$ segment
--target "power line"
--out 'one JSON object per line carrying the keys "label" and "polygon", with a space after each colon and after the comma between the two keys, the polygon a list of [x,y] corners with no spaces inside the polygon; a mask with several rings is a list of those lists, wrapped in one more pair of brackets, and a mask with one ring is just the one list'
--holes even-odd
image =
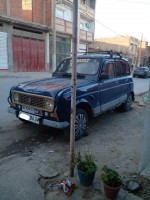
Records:
{"label": "power line", "polygon": [[150,5],[150,2],[137,1],[131,0],[116,0],[124,3],[129,2],[130,3],[141,4],[145,4],[146,6],[146,4]]}

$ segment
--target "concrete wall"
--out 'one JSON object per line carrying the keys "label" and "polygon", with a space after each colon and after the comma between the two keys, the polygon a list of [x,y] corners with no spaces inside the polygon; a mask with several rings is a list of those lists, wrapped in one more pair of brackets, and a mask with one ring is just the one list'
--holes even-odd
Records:
{"label": "concrete wall", "polygon": [[96,38],[95,41],[103,42],[113,44],[120,45],[128,47],[130,46],[130,42],[129,37],[115,37],[111,38]]}

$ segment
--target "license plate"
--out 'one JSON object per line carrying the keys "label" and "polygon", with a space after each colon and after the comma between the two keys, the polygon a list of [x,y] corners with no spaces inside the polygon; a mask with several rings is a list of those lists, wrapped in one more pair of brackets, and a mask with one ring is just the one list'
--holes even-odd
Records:
{"label": "license plate", "polygon": [[42,111],[34,109],[35,108],[31,108],[26,106],[22,106],[22,111],[27,112],[33,114],[40,115],[41,116],[42,115]]}
{"label": "license plate", "polygon": [[39,121],[40,117],[29,114],[21,112],[19,112],[19,118],[29,121],[34,123],[39,124]]}

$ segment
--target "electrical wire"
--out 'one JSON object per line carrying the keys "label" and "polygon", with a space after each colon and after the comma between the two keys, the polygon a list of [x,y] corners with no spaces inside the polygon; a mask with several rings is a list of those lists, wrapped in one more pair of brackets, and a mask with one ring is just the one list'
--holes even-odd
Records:
{"label": "electrical wire", "polygon": [[117,1],[125,3],[127,2],[137,4],[141,4],[150,5],[150,2],[137,1],[131,0],[117,0]]}

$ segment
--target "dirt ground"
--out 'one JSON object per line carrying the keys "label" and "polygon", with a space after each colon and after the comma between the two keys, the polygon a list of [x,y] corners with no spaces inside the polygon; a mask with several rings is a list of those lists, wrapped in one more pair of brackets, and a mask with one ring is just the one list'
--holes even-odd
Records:
{"label": "dirt ground", "polygon": [[[118,170],[122,177],[128,174],[137,173],[139,172],[138,165],[140,158],[140,152],[143,130],[144,125],[145,107],[134,103],[130,112],[116,112],[114,111],[108,112],[96,118],[89,122],[88,131],[89,135],[84,137],[75,143],[76,152],[81,151],[81,153],[88,151],[94,154],[98,161],[98,170],[96,174],[95,180],[100,181],[101,168],[104,164],[114,169]],[[45,200],[56,198],[54,199],[64,199],[62,190],[57,191],[51,189],[53,185],[60,182],[62,178],[69,178],[69,144],[65,139],[62,133],[62,131],[54,129],[41,127],[31,124],[23,124],[20,121],[17,126],[11,130],[7,131],[0,130],[1,139],[0,146],[0,160],[12,158],[12,156],[19,157],[23,157],[27,158],[28,163],[32,165],[32,163],[37,162],[41,165],[48,166],[56,170],[60,174],[53,179],[43,179],[40,175],[37,181],[40,186],[43,190]],[[150,200],[150,184],[148,180],[144,178],[143,185],[137,193],[136,191],[136,195],[146,200]],[[91,188],[86,192],[82,193],[80,199],[99,199],[99,192],[95,191]],[[77,173],[75,169],[75,178],[71,179],[78,182]],[[20,135],[27,133],[28,137],[24,138]],[[76,197],[71,199],[76,199]]]}

